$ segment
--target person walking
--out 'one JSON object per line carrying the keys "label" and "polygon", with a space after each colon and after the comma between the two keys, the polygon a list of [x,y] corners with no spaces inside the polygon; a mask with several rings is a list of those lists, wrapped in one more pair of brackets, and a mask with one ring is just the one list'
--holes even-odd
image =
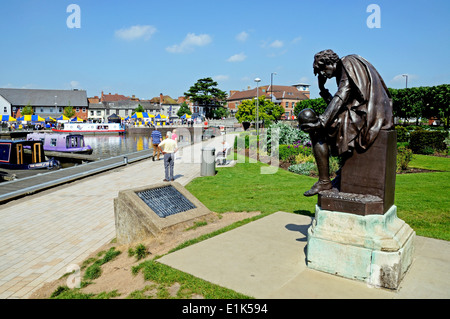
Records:
{"label": "person walking", "polygon": [[159,160],[160,159],[161,149],[159,146],[160,142],[161,144],[162,137],[161,133],[156,126],[155,127],[152,133],[151,134],[152,143],[153,147],[153,156],[152,160],[155,161],[155,154],[157,154],[157,160]]}
{"label": "person walking", "polygon": [[172,132],[172,134],[171,138],[176,141],[179,141],[177,139],[178,137],[176,133],[176,129],[175,128]]}
{"label": "person walking", "polygon": [[172,134],[169,130],[166,134],[166,139],[163,140],[159,145],[163,152],[164,156],[165,178],[163,181],[174,181],[174,168],[175,154],[178,150],[178,146],[176,141],[172,139]]}

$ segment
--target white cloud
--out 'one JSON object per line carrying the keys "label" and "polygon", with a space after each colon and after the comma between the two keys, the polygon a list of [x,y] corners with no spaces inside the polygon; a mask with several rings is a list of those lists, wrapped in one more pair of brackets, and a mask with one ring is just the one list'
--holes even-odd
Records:
{"label": "white cloud", "polygon": [[236,36],[236,40],[238,40],[240,42],[244,42],[248,39],[249,35],[247,32],[243,31]]}
{"label": "white cloud", "polygon": [[269,46],[273,48],[279,48],[283,47],[284,43],[280,40],[276,40],[272,42]]}
{"label": "white cloud", "polygon": [[240,62],[244,61],[247,57],[244,53],[238,53],[240,54],[236,54],[227,59],[228,62]]}
{"label": "white cloud", "polygon": [[72,81],[70,82],[70,86],[73,90],[74,88],[78,88],[80,87],[80,83],[77,81]]}
{"label": "white cloud", "polygon": [[115,36],[122,39],[131,41],[134,40],[139,39],[141,38],[145,40],[149,40],[151,37],[157,30],[156,28],[150,25],[136,25],[128,28],[125,28],[115,31]]}
{"label": "white cloud", "polygon": [[215,75],[217,76],[213,76],[213,79],[216,81],[226,81],[230,78],[229,77],[228,75]]}
{"label": "white cloud", "polygon": [[194,47],[199,47],[204,46],[210,43],[211,43],[212,39],[208,34],[203,34],[197,35],[193,33],[188,33],[184,40],[179,44],[173,45],[169,47],[166,48],[167,51],[173,53],[182,53],[192,51]]}
{"label": "white cloud", "polygon": [[290,42],[293,44],[295,44],[301,41],[303,39],[301,38],[303,37],[299,36],[295,38]]}

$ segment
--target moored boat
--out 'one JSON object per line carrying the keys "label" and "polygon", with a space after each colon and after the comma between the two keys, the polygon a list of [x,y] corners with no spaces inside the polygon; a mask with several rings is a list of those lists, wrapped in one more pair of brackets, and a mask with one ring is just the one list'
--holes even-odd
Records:
{"label": "moored boat", "polygon": [[90,145],[85,145],[84,136],[81,134],[63,133],[59,134],[45,133],[31,133],[27,135],[27,140],[35,140],[43,142],[43,147],[45,151],[62,152],[68,153],[87,154],[92,154],[93,150]]}
{"label": "moored boat", "polygon": [[91,133],[91,134],[114,133],[125,133],[125,128],[119,123],[71,123],[67,122],[62,124],[62,128],[58,129],[59,128],[52,128],[52,131],[62,133],[72,133],[87,134]]}
{"label": "moored boat", "polygon": [[[38,169],[60,167],[60,162],[52,158],[46,161],[46,159],[42,141],[11,140],[0,140],[0,168],[15,170],[19,170]],[[25,152],[26,147],[31,151]]]}

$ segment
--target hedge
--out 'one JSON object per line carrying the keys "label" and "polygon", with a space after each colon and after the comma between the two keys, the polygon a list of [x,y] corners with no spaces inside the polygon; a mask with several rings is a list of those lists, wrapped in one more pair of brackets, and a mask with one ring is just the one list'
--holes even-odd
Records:
{"label": "hedge", "polygon": [[448,137],[448,132],[444,131],[435,131],[418,130],[410,132],[410,141],[409,146],[413,153],[418,154],[425,154],[425,155],[434,153],[434,151],[444,151],[447,147],[444,141]]}

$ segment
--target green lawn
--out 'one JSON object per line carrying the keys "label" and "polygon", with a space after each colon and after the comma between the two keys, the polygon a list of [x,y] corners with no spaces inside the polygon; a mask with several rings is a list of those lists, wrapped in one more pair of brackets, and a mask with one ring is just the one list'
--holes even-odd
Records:
{"label": "green lawn", "polygon": [[[264,213],[283,211],[313,216],[317,197],[304,197],[303,192],[309,189],[316,180],[315,178],[299,175],[280,169],[274,174],[261,174],[261,168],[267,164],[258,163],[239,163],[233,168],[217,168],[216,176],[201,177],[194,180],[185,187],[212,211],[220,213],[230,211],[260,211]],[[449,159],[427,156],[416,156],[411,166],[417,167],[428,165],[435,167],[439,167],[443,172],[404,174],[397,175],[395,204],[398,209],[398,216],[411,226],[418,235],[441,239],[450,240],[450,205],[449,201],[450,175],[448,167]]]}
{"label": "green lawn", "polygon": [[414,168],[418,168],[439,171],[450,171],[450,158],[430,156],[417,154],[414,154],[409,166]]}
{"label": "green lawn", "polygon": [[316,180],[310,177],[294,174],[279,168],[275,174],[260,174],[261,167],[268,165],[258,162],[256,163],[238,163],[235,167],[229,168],[217,168],[218,173],[214,176],[208,176],[195,179],[186,186],[187,189],[211,210],[220,213],[231,211],[241,212],[242,211],[260,211],[264,213],[282,211],[305,214],[313,216],[317,199],[304,197],[303,193],[311,187]]}

